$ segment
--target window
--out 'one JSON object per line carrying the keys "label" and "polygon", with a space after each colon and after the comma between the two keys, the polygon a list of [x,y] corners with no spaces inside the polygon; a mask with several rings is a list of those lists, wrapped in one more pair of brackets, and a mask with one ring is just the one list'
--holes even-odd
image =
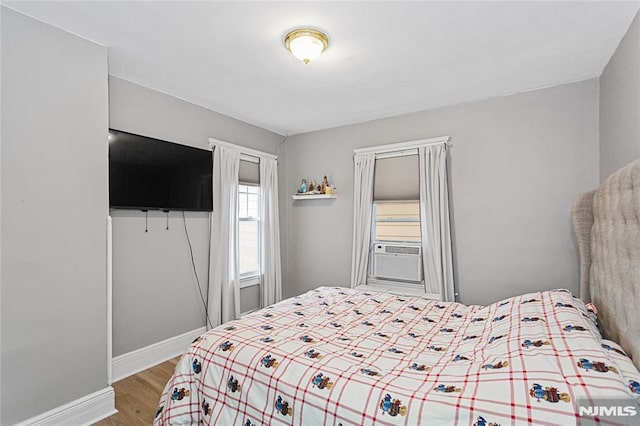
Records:
{"label": "window", "polygon": [[420,223],[419,201],[388,202],[375,202],[373,206],[373,218],[372,241],[388,241],[421,242]]}
{"label": "window", "polygon": [[252,185],[240,184],[238,194],[239,238],[239,271],[241,277],[256,276],[260,274],[260,251],[259,228],[260,224],[259,215],[259,206],[260,188],[256,185]]}
{"label": "window", "polygon": [[[448,161],[448,137],[440,137],[358,149],[354,149],[354,225],[351,282],[353,287],[374,286],[382,290],[404,294],[420,294],[430,298],[452,301],[456,298],[453,283],[451,243],[449,217],[449,191],[447,179]],[[432,235],[426,230],[432,217],[439,220],[439,226]],[[423,264],[426,260],[442,267],[440,271],[426,270]]]}
{"label": "window", "polygon": [[419,189],[419,163],[417,154],[409,154],[376,159],[374,177],[372,230],[371,241],[421,242],[420,226]]}
{"label": "window", "polygon": [[422,270],[419,178],[419,166],[418,155],[412,152],[380,158],[376,158],[374,172],[370,257],[367,283],[374,285],[378,283],[408,286],[424,287]]}

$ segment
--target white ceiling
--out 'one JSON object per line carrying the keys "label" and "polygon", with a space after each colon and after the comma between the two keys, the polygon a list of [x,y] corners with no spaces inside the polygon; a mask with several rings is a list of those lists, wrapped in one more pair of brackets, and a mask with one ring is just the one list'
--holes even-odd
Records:
{"label": "white ceiling", "polygon": [[[112,2],[4,1],[7,6],[109,47],[109,73],[284,135],[300,133],[387,117],[441,106],[535,89],[599,76],[639,8],[638,2],[255,2]],[[331,40],[327,52],[307,66],[296,60],[283,46],[283,36],[297,26],[312,26],[325,31]]]}

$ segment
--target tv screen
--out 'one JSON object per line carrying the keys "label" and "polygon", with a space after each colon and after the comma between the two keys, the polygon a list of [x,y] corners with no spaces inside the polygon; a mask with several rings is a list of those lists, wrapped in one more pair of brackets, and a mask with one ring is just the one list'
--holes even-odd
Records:
{"label": "tv screen", "polygon": [[212,211],[212,156],[211,151],[195,148],[112,129],[109,129],[109,186],[110,208],[115,209]]}

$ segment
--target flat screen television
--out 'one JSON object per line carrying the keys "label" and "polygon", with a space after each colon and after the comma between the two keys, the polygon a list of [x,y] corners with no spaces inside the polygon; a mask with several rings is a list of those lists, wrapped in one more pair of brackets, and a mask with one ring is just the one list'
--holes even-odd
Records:
{"label": "flat screen television", "polygon": [[109,129],[109,187],[110,209],[208,211],[212,211],[212,156],[211,151],[200,149],[116,130]]}

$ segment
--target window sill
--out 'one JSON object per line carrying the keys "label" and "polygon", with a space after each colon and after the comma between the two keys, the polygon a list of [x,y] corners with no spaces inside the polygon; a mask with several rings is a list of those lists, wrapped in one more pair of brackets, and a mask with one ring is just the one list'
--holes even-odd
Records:
{"label": "window sill", "polygon": [[261,284],[261,275],[251,275],[253,276],[248,276],[240,277],[239,284],[239,288],[242,289],[248,287],[250,287]]}
{"label": "window sill", "polygon": [[361,285],[356,287],[357,289],[383,292],[403,296],[410,296],[433,300],[441,301],[442,299],[440,293],[428,293],[425,291],[424,284],[420,284],[414,285],[401,282],[396,282],[388,280],[382,280],[369,278],[366,285]]}

